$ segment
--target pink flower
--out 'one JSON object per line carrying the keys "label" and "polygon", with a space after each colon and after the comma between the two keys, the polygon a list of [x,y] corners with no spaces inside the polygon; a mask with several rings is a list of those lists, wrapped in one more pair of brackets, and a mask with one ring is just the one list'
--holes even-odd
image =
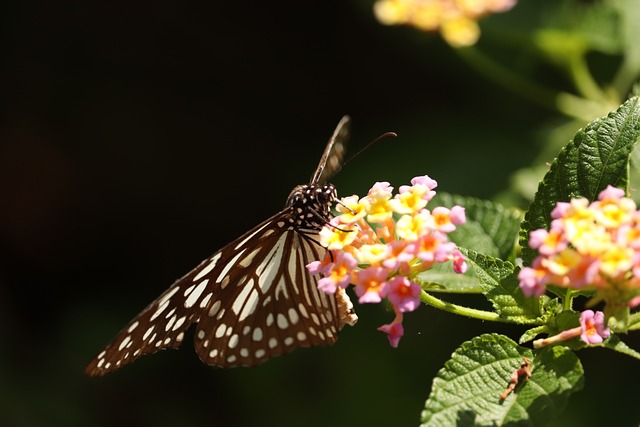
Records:
{"label": "pink flower", "polygon": [[444,233],[449,233],[455,230],[456,228],[455,224],[451,220],[451,211],[447,208],[439,206],[433,209],[431,213],[431,217],[433,224],[434,229],[438,230]]}
{"label": "pink flower", "polygon": [[640,296],[636,296],[629,301],[628,305],[630,308],[634,308],[640,305]]}
{"label": "pink flower", "polygon": [[541,255],[553,255],[559,253],[567,247],[567,242],[564,236],[564,232],[558,225],[560,224],[555,221],[553,222],[556,226],[554,230],[553,224],[550,232],[544,229],[538,229],[530,232],[529,246],[534,249],[537,249]]}
{"label": "pink flower", "polygon": [[433,231],[435,232],[423,234],[416,243],[417,243],[416,254],[418,258],[426,262],[444,262],[448,260],[451,253],[455,248],[455,243],[447,241],[447,236],[437,231]]}
{"label": "pink flower", "polygon": [[402,315],[398,314],[392,323],[384,325],[378,328],[379,331],[385,332],[388,336],[389,343],[392,347],[397,348],[400,340],[404,333],[404,329],[402,323]]}
{"label": "pink flower", "polygon": [[619,188],[608,185],[606,189],[600,192],[597,198],[602,201],[605,200],[619,200],[625,196],[625,191]]}
{"label": "pink flower", "polygon": [[398,270],[402,274],[410,270],[409,262],[415,257],[414,251],[416,246],[412,243],[408,243],[402,240],[395,240],[388,243],[390,251],[389,256],[381,264],[390,271]]}
{"label": "pink flower", "polygon": [[465,274],[468,269],[468,265],[465,258],[459,250],[455,249],[452,253],[452,259],[454,272],[458,274]]}
{"label": "pink flower", "polygon": [[327,254],[324,259],[320,261],[314,261],[306,265],[306,267],[311,275],[321,274],[326,275],[331,269],[332,265],[331,258],[327,252]]}
{"label": "pink flower", "polygon": [[387,199],[391,197],[393,189],[389,182],[376,182],[371,188],[368,193],[369,196],[374,195],[380,197],[386,198]]}
{"label": "pink flower", "polygon": [[437,181],[436,181],[432,179],[427,175],[423,175],[425,176],[420,176],[412,178],[411,183],[413,185],[422,185],[432,190],[437,187]]}
{"label": "pink flower", "polygon": [[535,297],[540,297],[545,293],[546,287],[544,280],[546,273],[544,270],[528,267],[524,267],[518,274],[519,286],[526,297],[534,296]]}
{"label": "pink flower", "polygon": [[456,225],[462,225],[466,223],[466,217],[465,208],[457,205],[456,205],[451,208],[450,215],[451,222]]}
{"label": "pink flower", "polygon": [[388,277],[388,272],[385,268],[379,267],[369,267],[356,272],[354,281],[356,294],[359,298],[359,303],[378,303],[388,294],[388,282],[386,281]]}
{"label": "pink flower", "polygon": [[389,283],[388,299],[394,307],[396,311],[403,312],[415,311],[420,305],[420,295],[421,289],[419,285],[410,281],[406,277],[400,276],[395,276]]}
{"label": "pink flower", "polygon": [[556,206],[552,211],[551,213],[551,217],[555,219],[564,217],[566,213],[570,208],[571,204],[567,202],[558,202]]}
{"label": "pink flower", "polygon": [[350,284],[352,272],[357,266],[357,261],[352,255],[346,252],[337,252],[334,256],[335,260],[334,262],[329,264],[329,268],[323,271],[324,277],[318,281],[318,289],[327,294],[334,294],[338,287],[345,288]]}
{"label": "pink flower", "polygon": [[604,313],[600,311],[594,312],[591,310],[585,310],[580,314],[581,333],[580,337],[586,344],[595,344],[603,342],[603,340],[610,336],[610,329],[604,325]]}

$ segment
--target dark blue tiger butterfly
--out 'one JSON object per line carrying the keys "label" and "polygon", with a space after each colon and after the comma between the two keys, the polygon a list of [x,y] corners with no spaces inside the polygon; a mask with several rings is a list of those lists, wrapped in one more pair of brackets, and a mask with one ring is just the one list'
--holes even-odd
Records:
{"label": "dark blue tiger butterfly", "polygon": [[331,220],[330,208],[337,199],[336,187],[326,182],[341,168],[351,119],[345,115],[330,138],[309,184],[296,186],[290,194],[284,209],[225,246],[177,281],[139,314],[90,362],[85,371],[90,376],[104,375],[145,355],[163,349],[180,347],[189,326],[197,323],[194,342],[197,353],[205,364],[222,367],[252,366],[300,347],[334,344],[340,329],[346,324],[354,325],[357,319],[348,296],[341,289],[334,295],[326,295],[318,290],[316,277],[309,274],[305,266],[311,262],[325,258],[326,249],[318,243],[319,229]]}

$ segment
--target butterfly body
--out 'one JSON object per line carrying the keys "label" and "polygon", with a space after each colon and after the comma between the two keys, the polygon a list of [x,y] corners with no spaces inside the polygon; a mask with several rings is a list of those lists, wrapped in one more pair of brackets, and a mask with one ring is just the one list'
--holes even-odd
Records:
{"label": "butterfly body", "polygon": [[92,360],[85,370],[91,376],[104,375],[142,356],[162,349],[180,347],[188,328],[196,322],[194,345],[201,360],[206,364],[220,367],[253,366],[299,347],[334,344],[340,329],[346,324],[354,325],[357,320],[348,297],[341,288],[335,295],[327,295],[318,290],[316,277],[309,274],[305,266],[311,262],[323,259],[327,250],[318,243],[318,230],[332,219],[330,209],[337,196],[336,188],[325,180],[340,168],[350,118],[345,116],[336,129],[309,184],[296,186],[292,191],[283,210],[250,230],[218,251],[176,282],[132,320],[101,353]]}

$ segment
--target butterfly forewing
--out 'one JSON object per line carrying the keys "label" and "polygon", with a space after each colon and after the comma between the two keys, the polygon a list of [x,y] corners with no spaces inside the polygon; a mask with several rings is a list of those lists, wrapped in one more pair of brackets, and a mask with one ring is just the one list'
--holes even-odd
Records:
{"label": "butterfly forewing", "polygon": [[197,322],[195,348],[202,361],[210,365],[228,367],[241,365],[252,366],[297,348],[335,343],[338,331],[345,323],[354,324],[357,319],[346,294],[341,290],[334,295],[327,295],[318,290],[316,277],[309,274],[305,266],[311,262],[325,258],[326,249],[317,242],[320,228],[330,220],[330,206],[335,197],[335,188],[330,184],[318,186],[339,169],[348,132],[349,118],[345,116],[330,139],[310,184],[296,187],[292,192],[284,210],[265,221],[224,247],[176,282],[129,323],[103,351],[91,361],[85,370],[90,376],[103,375],[131,362],[139,357],[162,349],[180,347],[188,327]]}
{"label": "butterfly forewing", "polygon": [[326,182],[340,170],[343,163],[346,146],[350,133],[350,116],[343,116],[328,142],[318,165],[310,181],[311,184],[322,184]]}

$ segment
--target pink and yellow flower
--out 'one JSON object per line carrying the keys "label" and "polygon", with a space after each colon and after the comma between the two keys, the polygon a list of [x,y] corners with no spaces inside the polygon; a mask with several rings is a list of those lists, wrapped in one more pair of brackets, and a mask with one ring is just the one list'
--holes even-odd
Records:
{"label": "pink and yellow flower", "polygon": [[610,331],[608,327],[605,327],[604,323],[605,319],[604,313],[600,311],[594,313],[592,310],[585,310],[580,314],[581,333],[580,338],[587,344],[595,344],[602,343],[604,339],[608,338],[610,335]]}
{"label": "pink and yellow flower", "polygon": [[436,181],[425,175],[411,179],[411,186],[401,186],[398,194],[393,197],[393,189],[388,182],[377,182],[370,190],[365,198],[354,196],[342,198],[337,208],[340,215],[332,219],[320,232],[320,243],[331,251],[324,260],[310,263],[307,267],[311,273],[323,275],[318,285],[323,292],[330,294],[352,282],[360,303],[378,303],[387,298],[396,314],[394,322],[379,329],[387,333],[392,346],[396,347],[403,333],[402,313],[415,310],[419,306],[422,289],[418,283],[417,275],[435,264],[452,261],[455,273],[464,273],[467,269],[466,261],[453,243],[448,241],[447,234],[466,222],[464,207],[455,206],[450,209],[437,207],[431,211],[426,208],[427,204],[435,195]]}
{"label": "pink and yellow flower", "polygon": [[548,284],[567,288],[591,290],[596,292],[595,301],[603,301],[613,307],[631,306],[640,293],[640,214],[634,201],[626,197],[624,190],[609,186],[598,195],[598,200],[590,203],[585,198],[573,199],[569,202],[560,202],[551,213],[553,219],[550,232],[542,229],[531,231],[529,245],[539,252],[531,267],[524,267],[519,274],[520,287],[526,296],[541,296]]}
{"label": "pink and yellow flower", "polygon": [[470,46],[476,43],[480,35],[480,29],[477,21],[488,14],[506,12],[515,5],[516,0],[378,0],[374,5],[374,12],[378,21],[385,25],[410,25],[424,31],[440,31],[445,41],[454,47]]}

